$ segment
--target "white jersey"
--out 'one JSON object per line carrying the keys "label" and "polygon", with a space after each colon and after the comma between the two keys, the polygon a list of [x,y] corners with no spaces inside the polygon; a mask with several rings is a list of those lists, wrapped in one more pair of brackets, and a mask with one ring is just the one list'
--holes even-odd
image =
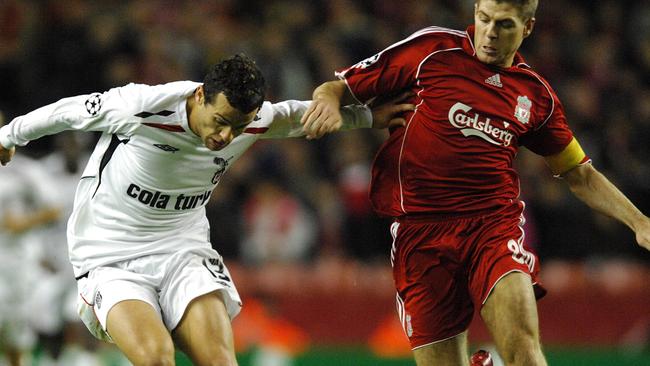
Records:
{"label": "white jersey", "polygon": [[[300,119],[311,102],[289,101],[273,104],[266,101],[252,122],[227,146],[219,151],[212,151],[205,147],[201,139],[189,129],[186,107],[186,101],[201,84],[189,81],[182,81],[155,86],[132,84],[105,92],[66,98],[17,118],[0,129],[0,144],[7,148],[16,145],[23,145],[39,137],[70,129],[103,132],[77,187],[74,209],[69,221],[67,230],[69,255],[77,277],[99,266],[146,255],[209,248],[209,227],[204,208],[221,177],[238,158],[259,138],[297,137],[303,135]],[[363,106],[343,107],[344,129],[370,127],[373,118],[368,108]]]}

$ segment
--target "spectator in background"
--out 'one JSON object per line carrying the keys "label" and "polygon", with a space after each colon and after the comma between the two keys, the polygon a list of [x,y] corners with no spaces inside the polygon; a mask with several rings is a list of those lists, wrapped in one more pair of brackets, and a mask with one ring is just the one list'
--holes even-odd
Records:
{"label": "spectator in background", "polygon": [[385,228],[388,222],[376,216],[368,199],[370,182],[370,170],[372,155],[369,138],[365,135],[352,131],[333,142],[333,150],[339,152],[335,157],[333,172],[337,172],[337,186],[343,207],[342,211],[344,248],[352,257],[367,262],[377,262],[385,260],[386,251],[390,244],[390,237],[386,235]]}
{"label": "spectator in background", "polygon": [[[40,282],[47,279],[47,272],[40,270],[44,246],[48,244],[40,231],[46,226],[54,223],[60,219],[61,212],[54,204],[43,188],[50,179],[44,173],[40,164],[26,157],[20,157],[16,166],[0,170],[0,258],[4,258],[0,267],[0,353],[4,353],[10,366],[27,366],[31,357],[31,352],[36,343],[36,333],[32,326],[35,320],[34,302],[41,300],[32,291]],[[0,111],[0,126],[4,124],[2,115]]]}
{"label": "spectator in background", "polygon": [[[128,1],[91,2],[77,0],[19,1],[0,1],[0,80],[13,87],[0,91],[0,104],[10,119],[23,111],[68,95],[119,86],[131,81],[157,83],[168,82],[176,78],[193,79],[201,77],[198,73],[225,55],[245,51],[261,60],[268,58],[270,86],[270,101],[288,95],[301,99],[310,99],[305,85],[328,78],[335,67],[351,63],[373,50],[395,42],[426,24],[436,24],[456,28],[464,24],[475,1],[415,1],[398,2],[382,0],[362,2],[314,0],[284,1]],[[537,30],[523,48],[528,62],[550,80],[563,100],[579,98],[593,106],[589,113],[600,117],[589,121],[570,103],[568,113],[572,126],[586,148],[604,171],[645,208],[650,207],[650,188],[645,184],[650,168],[646,138],[650,133],[647,96],[650,89],[650,5],[643,0],[593,2],[548,0],[541,4]],[[612,252],[611,233],[604,231],[609,225],[600,225],[603,219],[587,214],[582,219],[585,225],[564,230],[567,235],[559,239],[557,247],[571,247],[577,238],[589,234],[591,245],[571,253],[573,259],[584,259]],[[576,200],[564,200],[562,205],[551,205],[539,197],[554,189],[552,180],[533,176],[537,180],[528,191],[530,213],[539,216],[544,212],[575,218],[585,213]],[[319,160],[310,161],[316,174],[308,178],[319,180],[318,187],[337,185],[337,173],[329,169],[333,153],[323,153],[328,138],[303,147]],[[609,110],[630,110],[627,129],[610,132]],[[650,255],[630,245],[614,251],[618,258],[650,261]],[[31,144],[24,152],[34,156],[52,151],[54,140],[45,138]],[[602,60],[588,52],[600,43],[608,45],[607,54]],[[85,85],[63,82],[72,68],[74,76],[85,75]],[[563,252],[541,246],[543,258],[563,258]],[[270,32],[279,32],[273,43],[282,49],[265,47]],[[540,237],[553,235],[553,227],[540,224]],[[245,176],[229,177],[236,188],[246,184]],[[627,159],[618,160],[620,146],[631,151]],[[633,237],[614,233],[617,241],[632,242]],[[258,160],[263,150],[252,150],[250,160]],[[608,138],[614,132],[619,142],[610,144]],[[216,221],[220,212],[215,210],[209,219]],[[577,85],[574,80],[589,80],[587,84]],[[67,52],[81,61],[70,60]],[[544,224],[544,217],[532,217]],[[372,150],[380,145],[372,141]]]}
{"label": "spectator in background", "polygon": [[46,263],[42,278],[33,288],[35,301],[31,311],[40,315],[33,320],[35,329],[39,332],[39,342],[42,348],[40,355],[39,366],[45,366],[61,364],[70,365],[96,365],[101,363],[95,342],[85,329],[76,312],[76,304],[78,293],[74,273],[69,263],[66,239],[67,221],[73,210],[75,189],[89,157],[88,153],[84,146],[88,136],[69,131],[55,136],[56,150],[38,161],[41,171],[46,172],[49,178],[44,188],[62,212],[61,218],[44,230],[42,262]]}
{"label": "spectator in background", "polygon": [[312,256],[315,243],[316,227],[314,216],[299,199],[285,190],[279,181],[271,177],[262,177],[252,188],[252,192],[248,200],[244,202],[243,215],[243,230],[244,234],[241,246],[241,255],[245,263],[252,265],[277,262],[282,263],[296,263],[305,261]]}

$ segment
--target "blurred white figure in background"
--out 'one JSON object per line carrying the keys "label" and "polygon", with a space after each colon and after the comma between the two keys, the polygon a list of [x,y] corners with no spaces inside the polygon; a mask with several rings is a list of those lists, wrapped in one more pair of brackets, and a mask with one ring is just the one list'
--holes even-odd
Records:
{"label": "blurred white figure in background", "polygon": [[[19,164],[0,171],[0,263],[0,336],[0,349],[5,355],[10,366],[28,365],[27,361],[36,342],[36,334],[30,325],[31,319],[40,314],[33,312],[31,303],[34,297],[34,286],[44,278],[39,271],[43,236],[38,233],[43,227],[52,223],[60,218],[60,210],[51,204],[41,187],[47,182],[38,163],[21,155]],[[2,125],[2,117],[0,113],[0,125]]]}
{"label": "blurred white figure in background", "polygon": [[40,336],[40,342],[43,349],[38,365],[43,366],[65,365],[70,366],[102,366],[103,362],[95,349],[97,345],[86,331],[76,312],[76,305],[78,293],[74,274],[69,264],[66,236],[67,218],[71,215],[74,202],[74,193],[83,169],[89,158],[88,150],[84,149],[85,143],[79,138],[88,138],[73,132],[67,132],[56,136],[56,150],[39,161],[42,170],[48,174],[48,184],[43,188],[62,211],[62,218],[42,231],[45,237],[42,256],[42,270],[45,274],[37,283],[33,291],[36,295],[32,305],[32,311],[40,316],[32,319],[32,325]]}

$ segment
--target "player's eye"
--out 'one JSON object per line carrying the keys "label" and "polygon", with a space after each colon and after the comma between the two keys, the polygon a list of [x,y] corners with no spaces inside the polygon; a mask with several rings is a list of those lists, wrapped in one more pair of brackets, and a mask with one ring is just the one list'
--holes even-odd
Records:
{"label": "player's eye", "polygon": [[215,118],[214,121],[216,125],[220,127],[224,127],[229,126],[229,123],[224,120],[220,118]]}

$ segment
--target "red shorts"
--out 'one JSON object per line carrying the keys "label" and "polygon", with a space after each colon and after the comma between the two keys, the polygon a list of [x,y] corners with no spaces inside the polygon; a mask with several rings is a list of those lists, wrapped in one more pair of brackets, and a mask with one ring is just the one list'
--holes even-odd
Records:
{"label": "red shorts", "polygon": [[453,337],[465,331],[469,326],[476,306],[481,307],[498,281],[513,270],[531,275],[537,299],[547,292],[538,284],[539,262],[537,257],[523,246],[523,217],[517,204],[501,211],[481,216],[437,220],[429,218],[399,218],[391,225],[391,233],[394,239],[391,254],[391,260],[397,292],[397,308],[401,323],[413,349]]}

